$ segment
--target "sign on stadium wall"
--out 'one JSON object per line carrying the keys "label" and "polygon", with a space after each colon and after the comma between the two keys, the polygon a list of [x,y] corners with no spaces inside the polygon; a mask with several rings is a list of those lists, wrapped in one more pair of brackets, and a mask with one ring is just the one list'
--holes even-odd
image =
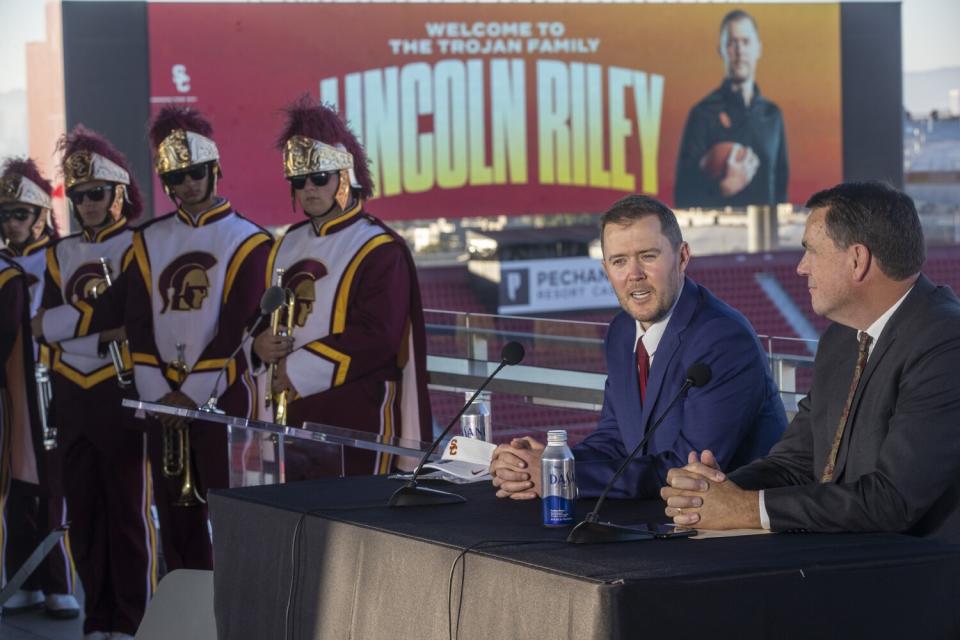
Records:
{"label": "sign on stadium wall", "polygon": [[[719,86],[725,69],[718,53],[719,24],[731,5],[605,4],[401,4],[149,3],[148,8],[152,109],[171,102],[194,105],[210,115],[223,159],[223,191],[244,212],[261,224],[284,224],[296,219],[274,141],[282,123],[281,107],[305,92],[338,106],[365,144],[372,164],[378,197],[369,209],[387,220],[482,215],[600,211],[627,193],[643,192],[672,203],[680,137],[690,108]],[[790,202],[801,202],[814,190],[842,179],[839,8],[837,4],[749,5],[764,44],[756,78],[763,94],[781,109],[788,137]],[[158,211],[170,208],[157,184]]]}
{"label": "sign on stadium wall", "polygon": [[537,312],[551,312],[618,307],[618,302],[599,260],[587,257],[547,260],[532,260],[499,262],[500,273],[498,314],[523,314]]}

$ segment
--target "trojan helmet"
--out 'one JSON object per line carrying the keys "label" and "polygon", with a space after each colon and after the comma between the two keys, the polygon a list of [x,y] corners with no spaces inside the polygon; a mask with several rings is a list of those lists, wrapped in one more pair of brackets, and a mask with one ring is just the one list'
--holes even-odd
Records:
{"label": "trojan helmet", "polygon": [[361,145],[336,111],[327,105],[314,102],[308,95],[303,95],[284,110],[288,120],[276,144],[283,152],[284,172],[286,179],[322,172],[337,172],[340,178],[338,191],[335,197],[337,203],[343,210],[349,201],[349,190],[353,189],[356,196],[362,199],[370,197],[373,191],[367,158]]}
{"label": "trojan helmet", "polygon": [[4,163],[0,176],[0,205],[13,204],[23,204],[36,207],[37,215],[31,227],[31,242],[40,239],[44,234],[56,236],[50,222],[50,216],[52,208],[52,186],[41,174],[35,162],[28,158],[10,158]]}
{"label": "trojan helmet", "polygon": [[70,277],[65,288],[67,302],[74,304],[80,301],[93,300],[105,293],[107,285],[100,263],[87,263],[79,267]]}
{"label": "trojan helmet", "polygon": [[[222,176],[218,149],[212,138],[213,128],[209,121],[196,109],[178,106],[164,106],[154,119],[149,130],[149,137],[155,150],[155,169],[162,180],[165,174],[187,169],[194,166],[209,164],[211,169],[206,198],[213,192],[217,179]],[[171,188],[164,181],[164,188],[169,197],[174,198]]]}
{"label": "trojan helmet", "polygon": [[189,252],[173,260],[163,271],[160,275],[158,283],[163,305],[160,313],[171,311],[188,311],[200,309],[209,292],[210,281],[206,272],[217,263],[216,258],[210,254],[202,252]]}
{"label": "trojan helmet", "polygon": [[327,269],[322,262],[311,259],[306,259],[297,262],[286,270],[282,282],[283,288],[293,291],[296,301],[295,308],[296,312],[295,323],[297,327],[304,327],[313,310],[316,299],[315,286],[316,281],[328,273]]}
{"label": "trojan helmet", "polygon": [[[108,213],[116,221],[122,216],[134,220],[142,210],[142,198],[125,156],[99,134],[79,124],[73,130],[58,141],[57,149],[63,154],[62,170],[65,188],[67,192],[76,186],[98,180],[106,181],[117,187],[114,203],[121,206],[111,206]],[[121,198],[116,199],[118,191]]]}

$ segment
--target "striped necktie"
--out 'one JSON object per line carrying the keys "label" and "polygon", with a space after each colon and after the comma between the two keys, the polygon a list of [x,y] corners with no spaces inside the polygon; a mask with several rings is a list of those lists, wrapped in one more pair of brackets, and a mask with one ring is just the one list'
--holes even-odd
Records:
{"label": "striped necktie", "polygon": [[859,341],[858,357],[846,402],[843,409],[828,458],[820,479],[820,483],[829,483],[833,481],[833,475],[839,448],[851,410],[853,399],[868,358],[869,349],[872,339],[866,332],[859,332]]}

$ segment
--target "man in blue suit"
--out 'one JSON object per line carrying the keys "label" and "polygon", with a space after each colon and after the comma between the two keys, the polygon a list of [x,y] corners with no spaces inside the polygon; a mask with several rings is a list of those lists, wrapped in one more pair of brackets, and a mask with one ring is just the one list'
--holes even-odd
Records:
{"label": "man in blue suit", "polygon": [[[645,448],[618,479],[609,496],[625,498],[656,498],[670,468],[685,465],[689,451],[712,450],[725,468],[736,468],[766,454],[785,429],[786,417],[764,353],[750,324],[743,316],[684,275],[691,256],[673,212],[659,200],[635,194],[618,201],[601,219],[601,237],[604,269],[622,307],[609,326],[605,344],[608,372],[603,407],[597,430],[573,449],[580,496],[597,496],[626,457],[679,392],[690,366],[699,362],[709,365],[713,374],[709,384],[692,390],[671,411]],[[526,499],[540,496],[540,456],[545,445],[527,436],[498,447],[490,467],[498,497]]]}

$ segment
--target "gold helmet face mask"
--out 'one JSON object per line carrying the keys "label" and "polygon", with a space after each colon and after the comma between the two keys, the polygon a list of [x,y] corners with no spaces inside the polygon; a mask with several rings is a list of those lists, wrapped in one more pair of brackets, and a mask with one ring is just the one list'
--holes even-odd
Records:
{"label": "gold helmet face mask", "polygon": [[[127,199],[127,187],[130,183],[130,177],[126,170],[107,158],[94,152],[83,150],[72,154],[63,161],[64,188],[68,192],[76,186],[99,180],[113,184],[113,199],[108,209],[108,214],[111,221],[116,222],[122,217],[123,206]],[[74,217],[80,218],[71,202],[71,207],[74,211]]]}
{"label": "gold helmet face mask", "polygon": [[354,158],[342,145],[333,146],[305,136],[295,135],[288,139],[283,150],[284,174],[286,178],[305,176],[315,173],[337,173],[340,179],[334,199],[341,210],[345,210],[349,203],[351,187],[359,187],[354,172]]}
{"label": "gold helmet face mask", "polygon": [[50,209],[40,209],[35,222],[31,227],[31,239],[34,241],[38,240],[42,237],[47,226]]}
{"label": "gold helmet face mask", "polygon": [[[175,129],[157,146],[155,161],[155,169],[162,180],[165,174],[188,169],[195,166],[209,163],[212,165],[209,175],[211,182],[209,188],[210,193],[214,192],[218,178],[223,177],[219,161],[219,151],[214,141],[198,133],[181,129]],[[172,187],[163,180],[164,190],[171,199],[175,199]]]}
{"label": "gold helmet face mask", "polygon": [[122,215],[123,207],[126,197],[126,186],[118,183],[114,188],[114,197],[108,211],[111,219],[114,222],[118,221]]}
{"label": "gold helmet face mask", "polygon": [[47,225],[52,207],[52,199],[40,186],[25,176],[13,172],[0,178],[0,205],[9,204],[24,204],[38,208],[36,219],[31,226],[31,242],[40,239]]}

